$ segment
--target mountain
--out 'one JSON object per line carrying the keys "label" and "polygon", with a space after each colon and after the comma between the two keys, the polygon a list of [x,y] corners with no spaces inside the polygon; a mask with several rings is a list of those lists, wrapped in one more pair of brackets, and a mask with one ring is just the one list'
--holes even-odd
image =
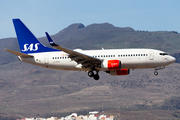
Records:
{"label": "mountain", "polygon": [[[179,48],[180,40],[179,42],[180,36],[177,32],[171,31],[159,31],[155,32],[141,31],[136,31],[133,29],[129,27],[124,28],[116,27],[108,23],[100,24],[95,24],[89,25],[85,27],[83,24],[79,23],[80,24],[73,24],[54,35],[52,35],[52,37],[57,43],[69,48],[74,49],[80,47],[78,48],[87,49],[101,49],[101,47],[108,49],[109,48],[117,48],[115,49],[124,48],[153,48],[158,49],[172,53],[180,52],[180,46]],[[39,39],[44,41],[42,42],[48,44],[47,39],[44,37]]]}
{"label": "mountain", "polygon": [[[38,117],[55,116],[59,117],[61,115],[72,112],[78,112],[85,113],[90,110],[97,110],[104,111],[112,109],[129,110],[127,111],[140,110],[178,110],[179,108],[180,78],[180,64],[176,63],[166,67],[164,70],[160,70],[158,76],[153,75],[154,69],[132,70],[129,76],[111,76],[103,72],[100,72],[101,79],[99,81],[95,81],[88,77],[86,72],[61,71],[44,68],[20,62],[16,56],[5,51],[4,48],[19,51],[18,43],[16,38],[0,39],[0,48],[1,52],[0,57],[0,118],[9,118]],[[98,24],[94,24],[86,26],[80,23],[76,24],[73,24],[52,36],[56,43],[71,49],[79,48],[86,49],[101,49],[101,47],[106,49],[117,48],[154,48],[165,51],[175,55],[178,61],[179,62],[180,49],[179,44],[180,35],[176,32],[170,31],[171,32],[163,31],[152,32],[144,31],[136,31],[129,27],[124,28],[116,27],[108,23]],[[44,37],[38,39],[47,46],[50,46],[46,38]]]}

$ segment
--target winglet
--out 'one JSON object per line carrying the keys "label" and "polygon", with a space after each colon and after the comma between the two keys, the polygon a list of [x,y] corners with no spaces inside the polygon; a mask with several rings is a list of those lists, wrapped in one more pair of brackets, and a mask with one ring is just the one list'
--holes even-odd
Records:
{"label": "winglet", "polygon": [[48,33],[46,31],[45,33],[49,42],[51,46],[58,46],[52,39]]}

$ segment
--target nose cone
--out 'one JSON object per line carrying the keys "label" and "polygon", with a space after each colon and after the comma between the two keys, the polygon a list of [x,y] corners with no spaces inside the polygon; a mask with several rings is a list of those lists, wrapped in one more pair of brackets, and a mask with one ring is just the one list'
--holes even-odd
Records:
{"label": "nose cone", "polygon": [[177,59],[171,56],[168,58],[168,60],[170,63],[174,63],[176,60]]}

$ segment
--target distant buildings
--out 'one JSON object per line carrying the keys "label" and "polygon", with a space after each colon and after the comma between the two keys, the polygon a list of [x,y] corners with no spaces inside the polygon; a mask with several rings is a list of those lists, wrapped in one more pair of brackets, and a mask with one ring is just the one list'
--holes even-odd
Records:
{"label": "distant buildings", "polygon": [[114,120],[114,116],[110,115],[112,116],[103,115],[105,114],[99,115],[99,112],[97,111],[92,111],[94,112],[89,112],[89,115],[79,115],[79,117],[76,113],[72,113],[72,114],[65,117],[57,118],[58,117],[44,118],[31,118],[17,119],[18,120]]}

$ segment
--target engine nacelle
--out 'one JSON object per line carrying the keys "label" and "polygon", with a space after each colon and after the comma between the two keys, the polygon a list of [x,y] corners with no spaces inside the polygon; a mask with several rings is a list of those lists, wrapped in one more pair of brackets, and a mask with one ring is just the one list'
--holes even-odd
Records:
{"label": "engine nacelle", "polygon": [[113,76],[124,75],[129,75],[130,74],[130,70],[128,69],[120,69],[122,70],[118,70],[106,71],[106,72]]}
{"label": "engine nacelle", "polygon": [[101,69],[106,70],[120,70],[121,68],[121,61],[119,60],[109,60],[107,61],[103,61],[101,64]]}

